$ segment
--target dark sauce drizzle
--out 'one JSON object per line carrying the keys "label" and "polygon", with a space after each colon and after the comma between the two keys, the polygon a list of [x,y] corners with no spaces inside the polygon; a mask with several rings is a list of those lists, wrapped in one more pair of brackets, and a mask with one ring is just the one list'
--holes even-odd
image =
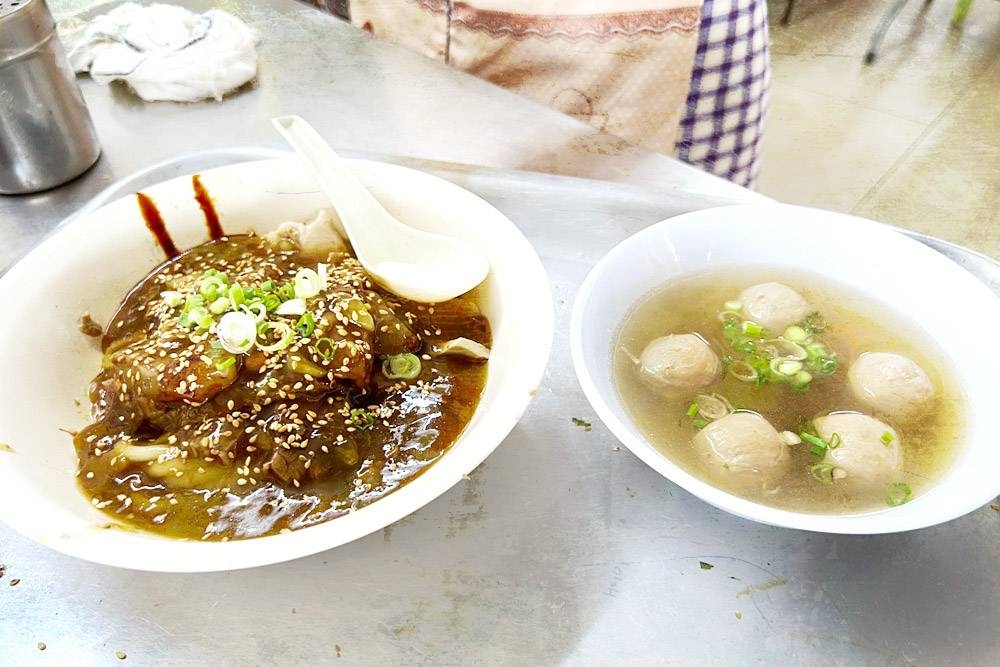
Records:
{"label": "dark sauce drizzle", "polygon": [[211,198],[208,192],[201,181],[200,175],[196,174],[192,176],[192,184],[195,195],[193,195],[203,212],[210,239],[215,240],[222,238],[225,234]]}
{"label": "dark sauce drizzle", "polygon": [[173,259],[180,254],[164,223],[163,219],[152,198],[139,191],[136,195],[141,213],[147,227],[155,238],[168,259]]}
{"label": "dark sauce drizzle", "polygon": [[[151,232],[165,254],[168,260],[177,257],[180,253],[168,231],[161,215],[154,201],[146,193],[138,192],[136,196],[141,213],[147,227]],[[210,195],[201,180],[199,175],[195,173],[192,177],[194,197],[203,213],[210,238],[214,241],[224,237],[225,233],[222,227]]]}

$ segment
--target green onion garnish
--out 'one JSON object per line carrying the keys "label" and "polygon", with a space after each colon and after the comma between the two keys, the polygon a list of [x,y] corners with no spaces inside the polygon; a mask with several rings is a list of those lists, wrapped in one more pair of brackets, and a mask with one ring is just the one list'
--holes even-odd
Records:
{"label": "green onion garnish", "polygon": [[830,438],[828,442],[828,448],[831,450],[837,449],[842,443],[842,437],[837,433],[833,433]]}
{"label": "green onion garnish", "polygon": [[224,349],[232,354],[240,354],[245,353],[253,347],[257,339],[257,324],[252,315],[244,312],[228,312],[221,318],[216,329],[217,336]]}
{"label": "green onion garnish", "polygon": [[260,331],[258,333],[259,337],[266,338],[271,333],[271,339],[278,338],[274,343],[266,345],[258,344],[259,349],[265,352],[271,352],[284,349],[294,341],[295,333],[287,323],[283,322],[276,322],[266,321],[261,323]]}
{"label": "green onion garnish", "polygon": [[385,377],[390,380],[401,379],[412,380],[419,376],[422,367],[420,360],[416,355],[409,353],[403,353],[386,357],[383,361],[382,366],[382,372]]}
{"label": "green onion garnish", "polygon": [[263,303],[259,301],[256,301],[251,303],[242,305],[239,309],[253,316],[256,322],[261,322],[267,319],[267,310]]}
{"label": "green onion garnish", "polygon": [[821,333],[824,332],[828,325],[822,315],[818,312],[814,312],[807,316],[805,320],[802,323],[802,328],[807,332],[811,334]]}
{"label": "green onion garnish", "polygon": [[818,436],[802,431],[799,434],[803,441],[807,442],[810,446],[810,452],[817,457],[822,457],[830,447],[828,442]]}
{"label": "green onion garnish", "polygon": [[267,312],[273,312],[281,305],[282,301],[276,294],[267,294],[262,298],[261,302],[264,306]]}
{"label": "green onion garnish", "polygon": [[831,464],[826,464],[821,463],[809,467],[810,474],[817,480],[824,484],[832,484],[834,479],[833,473],[835,466]]}
{"label": "green onion garnish", "polygon": [[270,279],[260,284],[260,290],[265,293],[269,292],[273,292],[277,287],[275,281]]}
{"label": "green onion garnish", "polygon": [[184,303],[184,297],[180,292],[174,291],[165,291],[161,293],[161,297],[166,305],[172,308],[178,307]]}
{"label": "green onion garnish", "polygon": [[762,335],[764,330],[759,324],[749,321],[744,321],[742,325],[742,331],[747,334],[751,336],[758,336]]}
{"label": "green onion garnish", "polygon": [[692,402],[686,411],[686,415],[693,418],[698,414],[699,408],[697,402]]}
{"label": "green onion garnish", "polygon": [[317,272],[312,269],[307,268],[303,268],[296,273],[293,282],[294,294],[296,298],[310,298],[318,295],[322,288],[322,281]]}
{"label": "green onion garnish", "polygon": [[375,415],[363,409],[354,409],[350,411],[349,422],[354,426],[360,430],[368,430],[374,427],[376,420]]}
{"label": "green onion garnish", "polygon": [[892,433],[887,431],[882,434],[880,439],[884,446],[889,447],[895,438]]}
{"label": "green onion garnish", "polygon": [[701,418],[692,420],[692,423],[695,428],[700,430],[707,426],[709,422]]}
{"label": "green onion garnish", "polygon": [[235,357],[231,356],[228,356],[214,363],[215,368],[219,371],[223,371],[235,365],[236,361]]}
{"label": "green onion garnish", "polygon": [[294,298],[283,302],[278,306],[274,312],[278,315],[295,315],[300,316],[306,313],[306,304],[304,299],[298,298]]}
{"label": "green onion garnish", "polygon": [[795,343],[802,343],[809,339],[809,334],[801,327],[795,325],[787,327],[783,334],[784,338]]}
{"label": "green onion garnish", "polygon": [[831,375],[836,372],[838,365],[837,359],[833,357],[823,357],[818,360],[818,371],[822,374],[827,375]]}
{"label": "green onion garnish", "polygon": [[306,338],[310,336],[315,329],[315,320],[311,313],[306,312],[302,315],[294,327],[301,337]]}
{"label": "green onion garnish", "polygon": [[242,288],[239,284],[233,284],[228,290],[227,294],[234,310],[238,310],[245,302],[246,297]]}
{"label": "green onion garnish", "polygon": [[742,305],[740,301],[736,300],[726,301],[724,304],[724,310],[728,312],[739,313],[742,309]]}
{"label": "green onion garnish", "polygon": [[888,489],[886,497],[886,504],[891,507],[896,507],[905,503],[912,497],[912,490],[910,486],[902,482],[896,482],[888,485]]}
{"label": "green onion garnish", "polygon": [[230,308],[231,302],[227,297],[219,297],[212,301],[209,307],[210,312],[217,315],[227,312]]}
{"label": "green onion garnish", "polygon": [[210,275],[202,279],[199,286],[199,292],[202,297],[209,301],[213,301],[220,296],[224,294],[227,287],[227,283],[221,279],[220,275]]}
{"label": "green onion garnish", "polygon": [[325,337],[317,340],[312,347],[316,354],[321,357],[324,361],[328,361],[333,357],[336,350],[336,344],[329,338]]}

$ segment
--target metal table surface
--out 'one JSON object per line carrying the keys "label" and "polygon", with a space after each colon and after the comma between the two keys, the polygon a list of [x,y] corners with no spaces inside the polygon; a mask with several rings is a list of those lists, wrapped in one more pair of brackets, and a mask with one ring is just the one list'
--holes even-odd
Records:
{"label": "metal table surface", "polygon": [[[399,86],[383,86],[380,99],[432,108],[448,117],[449,129],[410,124],[372,104],[367,83],[340,60],[332,90],[367,98],[360,105],[312,93],[341,114],[321,129],[346,149],[411,156],[392,160],[422,167],[484,196],[517,223],[537,248],[551,277],[557,308],[556,344],[545,380],[524,419],[499,449],[466,481],[404,520],[349,545],[294,562],[239,572],[198,575],[162,575],[112,569],[64,557],[0,527],[0,561],[8,568],[0,584],[0,664],[120,664],[116,651],[127,653],[126,664],[540,664],[759,663],[858,664],[995,664],[1000,658],[1000,567],[1000,514],[987,507],[949,524],[913,533],[874,537],[820,535],[758,525],[714,509],[669,483],[625,451],[593,417],[572,373],[566,342],[569,310],[576,287],[593,264],[611,245],[653,221],[724,201],[754,198],[661,157],[636,152],[596,157],[578,141],[612,142],[569,120],[357,34],[306,7],[256,3],[244,15],[275,26],[273,35],[299,35],[299,47],[316,48],[309,36],[321,35],[339,56],[363,63],[373,81],[396,80]],[[107,150],[101,169],[65,188],[35,197],[0,199],[0,268],[113,179],[195,148],[270,143],[266,120],[294,104],[300,89],[274,79],[219,106],[175,108],[138,107],[119,94],[84,85]],[[165,163],[118,186],[108,197],[141,184],[260,153],[219,150]],[[938,243],[938,247],[997,288],[1000,272],[990,260]],[[447,115],[459,96],[464,109],[499,107],[488,137],[479,136],[481,115]],[[548,164],[523,161],[524,131],[547,142]],[[288,78],[318,86],[326,61],[312,62],[310,71],[289,71]],[[599,181],[505,170],[526,167],[605,178]],[[183,130],[191,117],[208,127],[195,142]],[[264,43],[261,50],[264,70],[283,62]],[[447,102],[420,101],[435,90],[448,90]],[[572,424],[571,416],[595,422],[589,433]],[[485,167],[441,164],[448,160]]]}

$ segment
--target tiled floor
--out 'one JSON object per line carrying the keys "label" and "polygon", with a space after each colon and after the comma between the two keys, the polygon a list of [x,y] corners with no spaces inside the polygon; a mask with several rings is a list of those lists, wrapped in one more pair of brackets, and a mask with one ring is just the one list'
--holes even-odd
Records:
{"label": "tiled floor", "polygon": [[760,191],[779,200],[849,212],[943,237],[1000,258],[1000,1],[976,0],[963,29],[955,30],[948,25],[955,0],[936,0],[930,5],[914,0],[901,12],[883,43],[878,61],[867,67],[862,61],[871,33],[889,2],[876,0],[798,0],[790,26],[777,25],[786,0],[770,0],[773,76],[770,118],[764,141]]}

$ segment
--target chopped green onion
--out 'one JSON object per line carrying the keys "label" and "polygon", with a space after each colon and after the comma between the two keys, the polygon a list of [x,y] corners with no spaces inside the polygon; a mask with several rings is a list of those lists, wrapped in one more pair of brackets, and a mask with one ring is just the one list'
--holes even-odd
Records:
{"label": "chopped green onion", "polygon": [[279,298],[283,301],[291,300],[295,298],[294,286],[290,283],[286,283],[277,288],[277,294]]}
{"label": "chopped green onion", "polygon": [[697,402],[692,402],[688,408],[686,412],[687,416],[692,418],[696,416],[699,410],[699,406],[698,406]]}
{"label": "chopped green onion", "polygon": [[233,366],[236,362],[236,358],[232,356],[226,356],[226,357],[218,361],[214,364],[215,368],[219,371],[223,371]]}
{"label": "chopped green onion", "polygon": [[818,359],[828,356],[825,347],[819,343],[814,343],[809,345],[805,348],[809,359]]}
{"label": "chopped green onion", "polygon": [[195,326],[201,329],[209,329],[213,321],[212,316],[205,307],[199,305],[192,308],[181,316],[180,321],[181,325],[187,328]]}
{"label": "chopped green onion", "polygon": [[375,415],[363,409],[354,409],[350,411],[349,422],[360,430],[370,430],[375,424],[376,420]]}
{"label": "chopped green onion", "polygon": [[323,291],[327,288],[329,283],[328,278],[328,265],[323,263],[319,263],[317,267],[317,274],[319,278],[320,287]]}
{"label": "chopped green onion", "polygon": [[281,299],[276,294],[267,294],[262,298],[261,302],[264,306],[267,312],[274,312],[279,308],[282,303]]}
{"label": "chopped green onion", "polygon": [[199,286],[199,294],[209,301],[213,301],[225,292],[227,285],[218,275],[211,275],[202,279]]}
{"label": "chopped green onion", "polygon": [[313,297],[319,294],[322,288],[321,280],[317,272],[308,268],[303,268],[296,273],[293,281],[293,285],[295,297],[303,299]]}
{"label": "chopped green onion", "polygon": [[709,422],[703,419],[698,418],[693,420],[692,421],[693,426],[699,430],[705,428]]}
{"label": "chopped green onion", "polygon": [[265,306],[261,301],[251,303],[242,305],[239,309],[253,316],[256,322],[264,321],[267,317],[267,310]]}
{"label": "chopped green onion", "polygon": [[184,303],[184,297],[180,292],[174,291],[165,291],[161,293],[161,297],[166,305],[172,308],[178,307]]}
{"label": "chopped green onion", "polygon": [[802,362],[796,360],[792,360],[784,358],[778,358],[772,360],[769,365],[770,369],[777,374],[789,377],[795,376],[798,372],[802,370],[803,366]]}
{"label": "chopped green onion", "polygon": [[272,339],[277,338],[276,342],[266,345],[258,345],[259,349],[265,352],[271,352],[284,349],[294,341],[295,334],[291,327],[285,322],[276,322],[266,321],[262,323],[262,331],[258,334],[263,338],[273,331]]}
{"label": "chopped green onion", "polygon": [[835,432],[831,436],[828,442],[828,448],[831,450],[837,449],[842,443],[842,439],[840,435]]}
{"label": "chopped green onion", "polygon": [[802,440],[798,435],[791,431],[782,431],[779,435],[786,444],[792,446],[796,445],[801,444]]}
{"label": "chopped green onion", "polygon": [[329,361],[335,354],[336,348],[334,341],[329,338],[325,337],[317,340],[312,346],[314,351],[325,361]]}
{"label": "chopped green onion", "polygon": [[219,297],[210,303],[209,310],[216,315],[224,313],[230,309],[231,301],[226,297]]}
{"label": "chopped green onion", "polygon": [[832,484],[834,479],[834,470],[835,466],[831,464],[826,464],[821,463],[809,467],[810,474],[817,480],[824,484]]}
{"label": "chopped green onion", "polygon": [[818,436],[803,431],[798,434],[802,439],[810,445],[810,452],[814,455],[820,457],[824,456],[829,447],[829,443]]}
{"label": "chopped green onion", "polygon": [[818,370],[821,374],[828,375],[835,373],[838,367],[838,362],[836,358],[832,357],[824,357],[818,360]]}
{"label": "chopped green onion", "polygon": [[759,374],[755,368],[745,361],[739,360],[741,361],[734,361],[729,368],[729,372],[731,375],[739,380],[746,382],[752,382],[758,380]]}
{"label": "chopped green onion", "polygon": [[887,431],[882,434],[880,439],[883,445],[887,447],[891,445],[895,438],[891,432]]}
{"label": "chopped green onion", "polygon": [[727,340],[732,344],[741,332],[741,328],[740,321],[733,319],[728,319],[723,321],[723,333]]}
{"label": "chopped green onion", "polygon": [[269,279],[260,284],[260,290],[265,293],[269,292],[273,292],[277,286],[274,280]]}
{"label": "chopped green onion", "polygon": [[751,336],[759,336],[763,334],[764,329],[758,324],[751,321],[744,321],[742,325],[742,331],[747,334]]}
{"label": "chopped green onion", "polygon": [[797,386],[802,386],[807,385],[811,382],[813,378],[811,374],[807,371],[802,370],[796,373],[793,379],[793,384]]}
{"label": "chopped green onion", "polygon": [[304,299],[300,298],[294,298],[280,304],[274,312],[278,315],[299,316],[303,315],[306,310],[306,304]]}
{"label": "chopped green onion", "polygon": [[205,301],[204,297],[200,295],[189,295],[185,301],[183,312],[190,312],[193,308],[204,305]]}
{"label": "chopped green onion", "polygon": [[416,355],[409,353],[403,353],[386,357],[383,361],[382,368],[383,375],[388,379],[402,379],[411,380],[417,378],[421,371],[422,366],[420,360]]}
{"label": "chopped green onion", "polygon": [[896,507],[905,503],[912,497],[912,490],[910,486],[905,483],[899,482],[888,484],[888,489],[886,497],[886,504],[891,507]]}
{"label": "chopped green onion", "polygon": [[809,339],[809,334],[801,327],[795,325],[787,327],[783,334],[784,338],[795,343],[802,343]]}
{"label": "chopped green onion", "polygon": [[315,329],[315,320],[311,313],[306,312],[299,319],[295,326],[296,330],[302,338],[306,338],[310,336]]}
{"label": "chopped green onion", "polygon": [[248,352],[255,344],[257,337],[257,324],[252,316],[243,312],[227,312],[219,321],[216,331],[219,340],[226,351],[236,355]]}
{"label": "chopped green onion", "polygon": [[823,333],[827,327],[827,323],[823,317],[819,312],[813,312],[801,323],[804,330],[810,334]]}
{"label": "chopped green onion", "polygon": [[733,300],[724,302],[724,309],[729,312],[738,313],[742,310],[743,307],[741,302],[737,300]]}
{"label": "chopped green onion", "polygon": [[246,299],[244,291],[238,283],[231,286],[228,290],[228,297],[232,304],[233,310],[238,310],[240,306],[244,304]]}

